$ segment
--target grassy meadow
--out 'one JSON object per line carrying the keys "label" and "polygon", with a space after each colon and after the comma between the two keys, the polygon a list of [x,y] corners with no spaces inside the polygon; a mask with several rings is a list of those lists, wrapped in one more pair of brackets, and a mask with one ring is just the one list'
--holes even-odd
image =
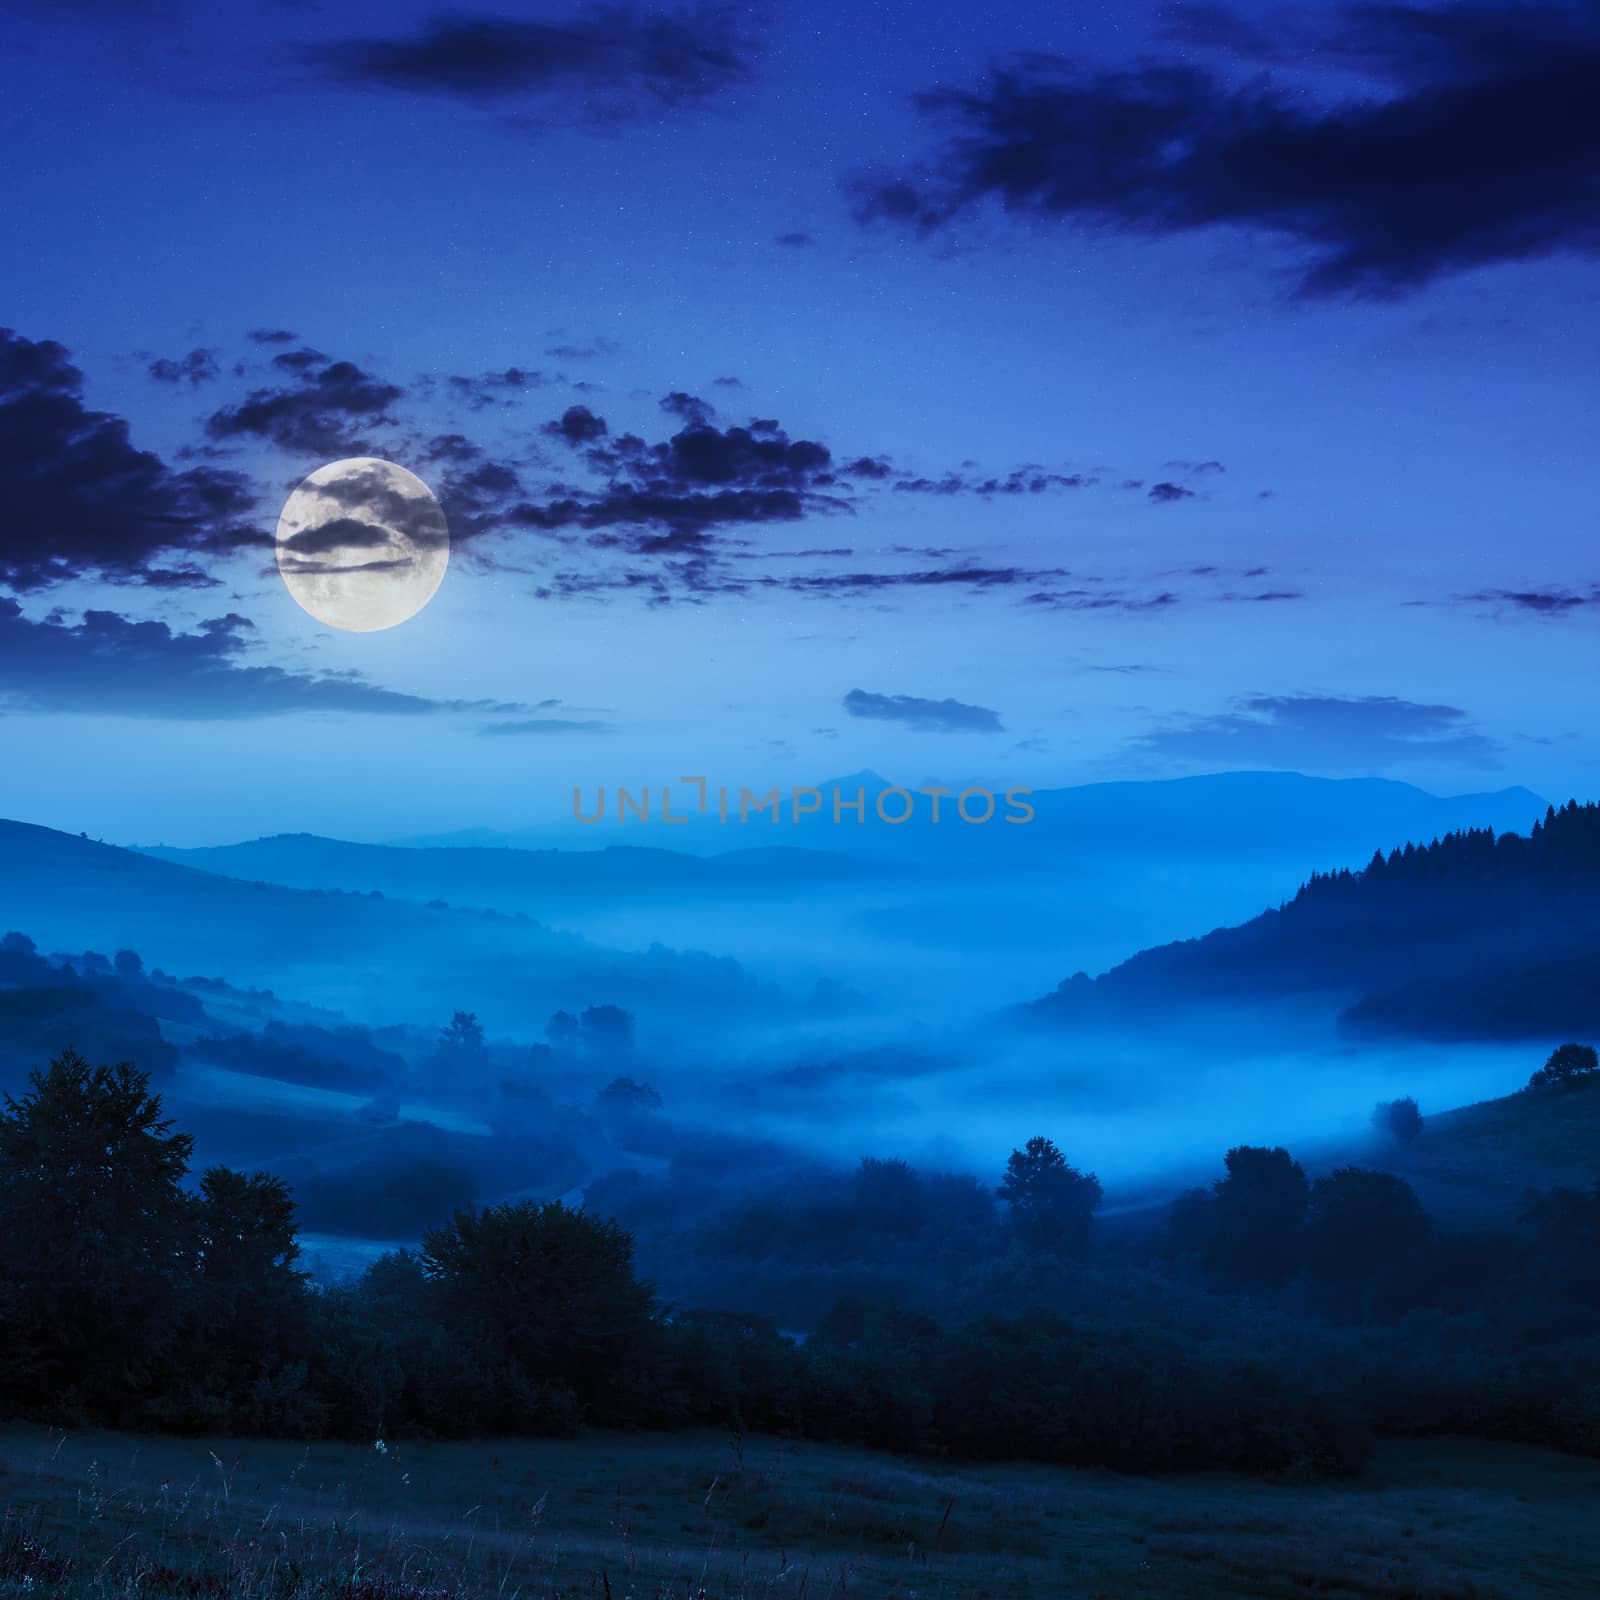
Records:
{"label": "grassy meadow", "polygon": [[1413,1600],[1593,1596],[1600,1588],[1600,1463],[1525,1448],[1455,1440],[1387,1441],[1362,1479],[1336,1484],[1267,1484],[1215,1474],[1156,1480],[1057,1468],[914,1463],[867,1452],[760,1437],[589,1434],[577,1440],[341,1445],[194,1439],[13,1427],[0,1434],[0,1593],[161,1600],[245,1597],[317,1600],[606,1600],[712,1600],[1062,1596],[1388,1596]]}

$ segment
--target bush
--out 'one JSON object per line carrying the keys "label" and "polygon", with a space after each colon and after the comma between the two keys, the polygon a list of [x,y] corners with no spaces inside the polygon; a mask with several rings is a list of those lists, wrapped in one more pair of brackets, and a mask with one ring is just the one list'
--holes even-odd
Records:
{"label": "bush", "polygon": [[1371,1119],[1374,1127],[1382,1134],[1389,1136],[1405,1146],[1411,1144],[1423,1129],[1423,1121],[1416,1100],[1408,1096],[1390,1102],[1379,1102],[1374,1108]]}
{"label": "bush", "polygon": [[1538,1069],[1529,1079],[1528,1088],[1565,1087],[1589,1078],[1600,1070],[1600,1056],[1592,1046],[1568,1042],[1554,1050],[1542,1068]]}

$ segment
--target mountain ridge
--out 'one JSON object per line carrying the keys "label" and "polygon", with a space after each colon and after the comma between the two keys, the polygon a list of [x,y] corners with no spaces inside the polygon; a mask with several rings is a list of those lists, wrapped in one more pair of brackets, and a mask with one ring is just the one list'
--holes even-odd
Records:
{"label": "mountain ridge", "polygon": [[1525,835],[1482,829],[1460,830],[1419,848],[1410,843],[1375,855],[1365,867],[1313,874],[1292,898],[1242,923],[1140,951],[1094,978],[1081,971],[1018,1010],[1035,1020],[1067,1021],[1140,1011],[1171,1015],[1187,1008],[1317,998],[1337,1008],[1342,1027],[1364,1033],[1422,1033],[1432,1037],[1519,1037],[1600,1028],[1600,805],[1571,802],[1537,820]]}

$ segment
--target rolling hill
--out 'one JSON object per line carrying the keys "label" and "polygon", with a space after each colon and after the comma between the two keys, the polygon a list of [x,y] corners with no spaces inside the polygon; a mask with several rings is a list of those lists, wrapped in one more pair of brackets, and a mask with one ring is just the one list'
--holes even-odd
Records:
{"label": "rolling hill", "polygon": [[307,834],[284,834],[226,846],[191,849],[152,847],[140,852],[158,859],[227,875],[307,889],[333,887],[503,910],[525,910],[539,917],[565,910],[683,898],[737,902],[866,885],[893,886],[912,883],[918,875],[916,867],[788,846],[749,848],[706,857],[640,845],[610,845],[595,850],[527,849],[492,846],[406,848],[348,842]]}
{"label": "rolling hill", "polygon": [[1138,1016],[1158,1021],[1204,1007],[1259,1007],[1292,1000],[1334,1010],[1347,1030],[1371,1035],[1408,1034],[1444,1039],[1545,1038],[1600,1031],[1600,806],[1571,804],[1548,814],[1523,835],[1472,829],[1375,857],[1365,868],[1314,875],[1290,901],[1243,924],[1141,952],[1095,979],[1080,971],[1022,1012],[1034,1021],[1057,1024]]}
{"label": "rolling hill", "polygon": [[1529,1091],[1425,1116],[1423,1130],[1410,1146],[1384,1140],[1380,1146],[1347,1153],[1347,1159],[1398,1174],[1413,1186],[1429,1213],[1448,1224],[1473,1226],[1510,1221],[1522,1210],[1527,1195],[1558,1187],[1582,1189],[1600,1181],[1600,1082],[1561,1088]]}
{"label": "rolling hill", "polygon": [[771,1006],[774,997],[730,960],[657,948],[639,954],[612,950],[521,916],[490,910],[458,911],[372,894],[290,887],[226,876],[29,824],[0,820],[0,928],[26,932],[45,950],[136,949],[148,963],[186,974],[223,974],[232,982],[280,989],[304,1001],[386,1021],[436,1021],[462,1006],[482,1012],[487,1026],[536,1035],[550,1011],[606,1001],[650,1012],[689,1016]]}

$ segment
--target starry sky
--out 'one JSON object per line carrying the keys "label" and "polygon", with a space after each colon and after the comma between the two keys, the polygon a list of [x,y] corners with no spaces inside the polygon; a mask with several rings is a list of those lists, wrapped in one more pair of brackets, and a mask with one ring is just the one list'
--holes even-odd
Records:
{"label": "starry sky", "polygon": [[[8,224],[0,288],[0,813],[129,842],[201,843],[295,829],[373,839],[566,814],[573,786],[673,780],[800,785],[867,766],[898,780],[1045,786],[1246,768],[1399,777],[1446,793],[1524,784],[1556,798],[1593,795],[1600,286],[1600,5],[880,3],[436,6],[75,0],[9,6],[0,22],[0,198]],[[351,454],[396,460],[435,489],[452,529],[450,573],[420,616],[375,635],[331,631],[297,608],[273,568],[272,528],[295,482]]]}

